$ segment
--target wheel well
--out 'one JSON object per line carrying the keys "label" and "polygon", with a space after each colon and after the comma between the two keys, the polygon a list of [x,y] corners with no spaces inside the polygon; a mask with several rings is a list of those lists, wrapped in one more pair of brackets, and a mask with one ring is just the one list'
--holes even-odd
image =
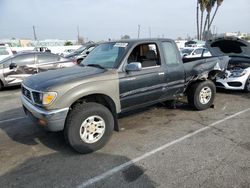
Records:
{"label": "wheel well", "polygon": [[210,78],[206,78],[208,79],[199,79],[194,81],[190,83],[189,84],[186,89],[184,93],[186,96],[187,94],[190,90],[194,84],[199,83],[204,81],[209,80],[212,82],[214,81]]}
{"label": "wheel well", "polygon": [[186,96],[194,84],[204,81],[205,80],[196,80],[192,82],[188,84],[188,85],[184,93]]}
{"label": "wheel well", "polygon": [[216,70],[212,70],[214,71],[210,71],[208,75],[208,79],[212,80],[213,82],[215,80],[217,76],[224,75],[224,72]]}
{"label": "wheel well", "polygon": [[81,98],[76,101],[71,105],[70,109],[74,108],[75,105],[81,103],[79,104],[90,102],[95,102],[103,105],[108,108],[111,112],[114,118],[115,127],[113,128],[117,131],[119,131],[119,128],[117,118],[117,113],[115,104],[112,99],[108,96],[103,94],[93,94],[91,95],[85,96]]}

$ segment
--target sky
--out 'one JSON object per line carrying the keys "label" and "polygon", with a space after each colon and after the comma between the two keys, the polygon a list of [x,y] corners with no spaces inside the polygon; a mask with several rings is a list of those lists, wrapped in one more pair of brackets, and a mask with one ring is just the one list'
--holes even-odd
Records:
{"label": "sky", "polygon": [[[180,37],[184,38],[188,36],[194,37],[196,34],[196,0],[126,0],[0,0],[0,38],[29,38],[33,39],[33,33],[32,26],[35,26],[38,39],[77,39],[77,26],[79,26],[80,35],[86,39],[96,41],[111,39],[118,39],[123,35],[127,34],[132,38],[137,38],[138,26],[141,25],[140,37],[145,38],[150,36],[150,27],[151,29],[151,37],[160,37],[175,38]],[[250,33],[250,0],[225,0],[220,8],[213,24],[218,33],[231,32],[246,32]]]}

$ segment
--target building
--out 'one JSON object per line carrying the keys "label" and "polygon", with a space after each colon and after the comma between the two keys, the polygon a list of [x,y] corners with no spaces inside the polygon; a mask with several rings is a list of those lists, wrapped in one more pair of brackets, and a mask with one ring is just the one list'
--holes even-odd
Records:
{"label": "building", "polygon": [[11,47],[29,47],[42,46],[46,47],[51,46],[64,46],[65,44],[65,42],[69,41],[74,45],[78,42],[75,40],[69,40],[51,39],[39,40],[35,41],[30,39],[16,39],[12,38],[14,39],[0,39],[0,43],[3,44],[7,44]]}
{"label": "building", "polygon": [[240,32],[241,31],[237,32],[227,32],[221,35],[226,36],[232,36],[237,37],[241,39],[248,38],[250,37],[250,33]]}

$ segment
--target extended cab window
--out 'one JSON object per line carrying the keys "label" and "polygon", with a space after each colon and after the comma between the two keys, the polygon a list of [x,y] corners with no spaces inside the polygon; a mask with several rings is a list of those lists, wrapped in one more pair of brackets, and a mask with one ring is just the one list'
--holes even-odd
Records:
{"label": "extended cab window", "polygon": [[141,63],[143,68],[159,66],[160,64],[159,52],[156,44],[152,43],[148,43],[146,44],[141,44],[135,47],[131,53],[128,58],[128,63],[135,62],[139,62]]}
{"label": "extended cab window", "polygon": [[179,56],[178,51],[176,48],[176,47],[173,43],[169,42],[163,42],[162,45],[163,45],[164,57],[164,58],[166,62],[166,64],[170,65],[179,64],[181,63]]}

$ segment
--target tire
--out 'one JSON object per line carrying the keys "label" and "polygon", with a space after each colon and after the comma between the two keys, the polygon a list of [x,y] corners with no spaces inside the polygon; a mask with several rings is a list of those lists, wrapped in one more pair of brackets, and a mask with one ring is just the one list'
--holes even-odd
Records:
{"label": "tire", "polygon": [[198,82],[192,85],[187,94],[188,102],[190,106],[196,110],[203,110],[207,109],[211,107],[214,101],[215,96],[216,92],[216,88],[215,84],[211,81],[209,80],[205,80],[207,81]]}
{"label": "tire", "polygon": [[245,92],[250,93],[250,76],[249,76],[246,81],[245,86],[244,88]]}
{"label": "tire", "polygon": [[113,132],[114,128],[114,118],[111,112],[104,106],[100,104],[92,102],[88,102],[90,103],[85,103],[76,105],[69,113],[65,123],[64,135],[66,140],[70,145],[74,149],[78,152],[84,154],[93,152],[102,148],[109,140]]}
{"label": "tire", "polygon": [[1,80],[0,81],[0,90],[1,92],[4,88],[4,86]]}
{"label": "tire", "polygon": [[77,64],[80,64],[81,63],[83,59],[77,59]]}

